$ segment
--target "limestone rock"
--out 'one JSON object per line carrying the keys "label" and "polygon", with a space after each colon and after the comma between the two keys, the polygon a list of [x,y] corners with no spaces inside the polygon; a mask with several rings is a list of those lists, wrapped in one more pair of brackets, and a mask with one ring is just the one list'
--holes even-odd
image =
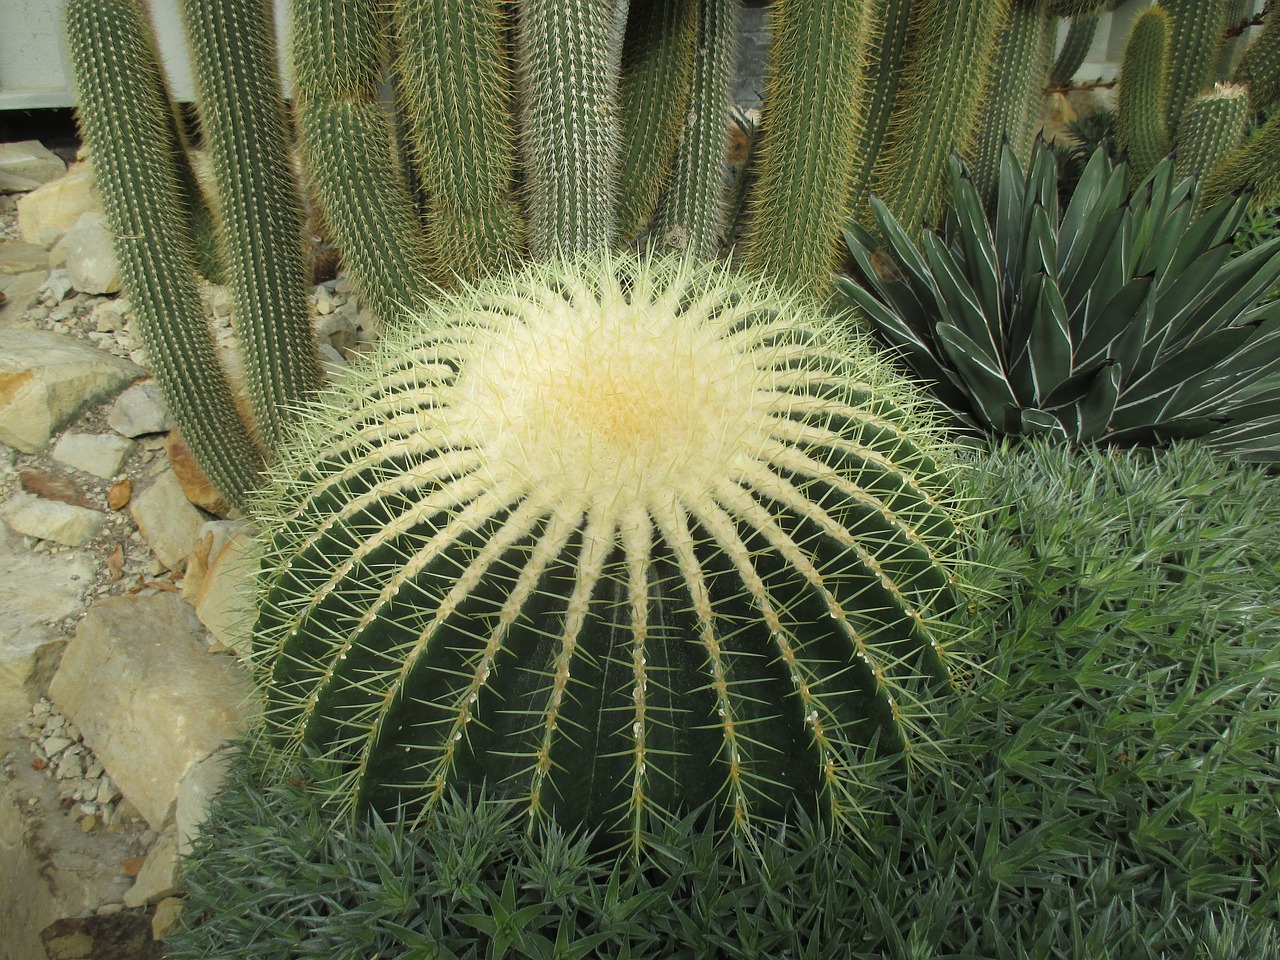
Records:
{"label": "limestone rock", "polygon": [[173,425],[168,414],[159,385],[153,380],[147,380],[124,391],[117,399],[110,413],[108,421],[111,427],[125,437],[135,438],[140,436],[168,431]]}
{"label": "limestone rock", "polygon": [[40,289],[47,275],[47,269],[42,269],[9,275],[0,273],[0,326],[10,326],[18,322],[30,306],[38,300]]}
{"label": "limestone rock", "polygon": [[119,291],[121,284],[118,264],[113,246],[114,236],[101,212],[89,211],[82,214],[49,253],[52,266],[66,266],[73,289],[90,294],[111,294]]}
{"label": "limestone rock", "polygon": [[8,242],[0,244],[0,274],[14,274],[37,271],[46,272],[49,266],[49,254],[44,247],[38,245],[18,242]]}
{"label": "limestone rock", "polygon": [[254,612],[255,581],[259,568],[261,555],[252,525],[242,521],[223,524],[231,529],[221,542],[211,542],[202,573],[195,587],[193,600],[197,614],[220,646],[243,656],[249,653]]}
{"label": "limestone rock", "polygon": [[152,938],[156,941],[162,941],[173,931],[182,912],[183,902],[179,897],[166,897],[156,904],[151,920]]}
{"label": "limestone rock", "polygon": [[115,434],[92,434],[69,432],[62,435],[54,447],[52,453],[53,459],[68,466],[104,479],[110,479],[116,475],[135,445],[133,441]]}
{"label": "limestone rock", "polygon": [[220,516],[225,516],[231,512],[231,506],[216,489],[203,472],[176,429],[170,431],[165,440],[165,447],[170,464],[188,500],[205,511]]}
{"label": "limestone rock", "polygon": [[18,492],[0,510],[0,519],[17,533],[73,547],[81,546],[98,533],[106,522],[107,515],[99,511],[72,504]]}
{"label": "limestone rock", "polygon": [[174,819],[177,841],[177,855],[190,856],[195,841],[227,774],[232,757],[231,750],[222,750],[204,760],[194,764],[180,782],[176,799]]}
{"label": "limestone rock", "polygon": [[105,399],[146,373],[141,367],[69,337],[37,330],[15,329],[6,332],[0,343],[0,441],[24,452],[35,452],[45,446],[52,435],[69,421],[86,405]]}
{"label": "limestone rock", "polygon": [[0,143],[0,193],[17,193],[28,192],[63,176],[67,170],[63,160],[35,140]]}
{"label": "limestone rock", "polygon": [[80,165],[60,178],[44,185],[20,198],[17,203],[20,233],[26,242],[46,246],[54,244],[85,212],[100,208],[94,193],[92,171],[88,165]]}
{"label": "limestone rock", "polygon": [[153,845],[132,886],[125,894],[123,901],[126,907],[140,907],[152,902],[168,898],[176,892],[179,874],[179,854],[176,828],[170,824],[160,835]]}
{"label": "limestone rock", "polygon": [[196,613],[174,594],[124,596],[100,601],[87,611],[66,651],[50,686],[50,697],[76,726],[112,780],[155,829],[163,826],[174,804],[180,784],[192,766],[209,757],[242,731],[252,699],[251,685],[242,666],[232,658],[207,653]]}
{"label": "limestone rock", "polygon": [[179,569],[185,565],[206,518],[187,498],[178,479],[172,470],[164,470],[149,487],[132,497],[129,509],[143,536],[161,562],[169,569]]}
{"label": "limestone rock", "polygon": [[81,609],[83,593],[92,581],[95,567],[88,556],[75,554],[54,557],[34,553],[24,548],[19,537],[0,526],[0,735],[11,729],[26,715],[41,692],[40,687],[48,678],[49,651],[58,645],[58,638],[49,624],[73,615]]}

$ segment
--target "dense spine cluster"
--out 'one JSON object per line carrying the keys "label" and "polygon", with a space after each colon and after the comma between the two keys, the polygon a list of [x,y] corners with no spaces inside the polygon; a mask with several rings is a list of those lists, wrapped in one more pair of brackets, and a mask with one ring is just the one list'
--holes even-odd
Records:
{"label": "dense spine cluster", "polygon": [[1169,49],[1172,26],[1169,14],[1162,6],[1153,6],[1143,11],[1135,21],[1125,46],[1121,67],[1117,105],[1117,139],[1128,157],[1132,183],[1139,183],[1171,149],[1171,143],[1164,108],[1169,87]]}
{"label": "dense spine cluster", "polygon": [[480,785],[541,817],[601,825],[609,841],[635,845],[646,831],[707,801],[714,821],[733,830],[771,822],[818,796],[833,822],[852,815],[859,778],[870,774],[868,749],[927,761],[927,703],[949,680],[942,618],[954,606],[955,524],[940,447],[910,387],[818,311],[714,265],[599,257],[537,267],[434,305],[429,315],[343,381],[282,462],[263,518],[273,534],[256,637],[269,735],[285,759],[315,750],[327,775],[316,786],[341,808],[430,811],[449,791]]}

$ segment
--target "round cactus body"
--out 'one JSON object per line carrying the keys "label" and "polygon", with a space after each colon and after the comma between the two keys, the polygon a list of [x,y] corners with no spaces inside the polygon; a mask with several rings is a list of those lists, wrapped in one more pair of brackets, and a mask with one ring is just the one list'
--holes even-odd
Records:
{"label": "round cactus body", "polygon": [[600,257],[550,263],[441,300],[335,385],[333,403],[309,418],[278,468],[259,515],[269,537],[256,641],[267,737],[282,757],[319,756],[319,787],[343,808],[426,811],[450,790],[477,787],[568,823],[587,823],[615,840],[634,842],[665,819],[703,804],[725,827],[774,822],[795,803],[838,820],[848,814],[872,756],[918,755],[927,744],[928,704],[949,682],[945,618],[954,605],[956,527],[940,435],[914,391],[820,310],[717,267],[668,260]]}

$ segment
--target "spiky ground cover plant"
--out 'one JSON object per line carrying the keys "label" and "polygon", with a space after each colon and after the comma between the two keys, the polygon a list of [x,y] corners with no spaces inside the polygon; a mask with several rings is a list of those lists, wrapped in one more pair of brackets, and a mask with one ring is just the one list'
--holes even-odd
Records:
{"label": "spiky ground cover plant", "polygon": [[1280,782],[1280,575],[1270,546],[1280,540],[1280,481],[1260,468],[1217,458],[1193,443],[1162,450],[1072,449],[1042,439],[976,451],[962,476],[961,495],[990,506],[971,540],[982,595],[970,612],[982,662],[939,725],[949,744],[940,775],[909,788],[901,779],[867,790],[866,801],[881,815],[867,819],[861,841],[834,844],[825,829],[800,819],[744,848],[731,837],[716,838],[683,821],[655,835],[640,869],[593,855],[585,834],[528,830],[517,812],[490,802],[445,800],[434,823],[414,833],[402,819],[339,830],[301,782],[312,773],[304,763],[292,785],[242,755],[186,870],[185,929],[166,944],[170,958],[453,957],[603,957],[859,958],[972,956],[1005,960],[1167,960],[1171,957],[1264,958],[1280,953],[1280,824],[1274,809]]}
{"label": "spiky ground cover plant", "polygon": [[834,826],[857,813],[856,786],[887,756],[928,767],[930,699],[950,683],[947,616],[956,604],[957,510],[948,493],[946,447],[916,391],[812,305],[714,265],[622,257],[554,261],[438,302],[422,320],[341,381],[279,464],[258,516],[271,539],[256,633],[267,735],[285,766],[311,751],[323,757],[320,788],[339,810],[428,813],[452,790],[487,785],[530,817],[601,826],[608,842],[635,846],[646,831],[707,803],[717,824],[734,832],[777,820],[798,804]]}
{"label": "spiky ground cover plant", "polygon": [[1245,211],[1246,197],[1227,198],[1196,219],[1196,181],[1177,179],[1167,159],[1130,195],[1125,165],[1113,165],[1100,150],[1090,160],[1065,209],[1059,209],[1056,166],[1050,151],[1040,146],[1026,172],[1006,150],[996,208],[989,217],[960,162],[952,160],[954,208],[942,230],[926,233],[918,246],[881,204],[875,213],[886,243],[854,223],[845,233],[860,276],[839,281],[839,289],[953,410],[978,428],[1010,435],[1046,433],[1076,442],[1157,443],[1179,437],[1202,436],[1220,449],[1253,459],[1275,459],[1280,452],[1280,313],[1266,295],[1280,277],[1280,243],[1266,243],[1234,258],[1230,239]]}

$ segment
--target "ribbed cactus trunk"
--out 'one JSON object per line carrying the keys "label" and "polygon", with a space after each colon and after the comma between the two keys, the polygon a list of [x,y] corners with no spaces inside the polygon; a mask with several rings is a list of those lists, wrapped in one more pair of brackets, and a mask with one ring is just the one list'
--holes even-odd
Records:
{"label": "ribbed cactus trunk", "polygon": [[190,192],[192,184],[149,21],[138,0],[70,0],[66,9],[66,24],[79,101],[77,116],[81,134],[90,151],[99,198],[113,233],[123,286],[130,297],[144,351],[184,440],[219,492],[234,506],[246,508],[248,492],[258,485],[263,460],[261,452],[239,412],[204,315],[196,285],[198,272]]}
{"label": "ribbed cactus trunk", "polygon": [[913,6],[905,56],[906,69],[900,85],[889,137],[877,162],[871,190],[909,231],[916,232],[936,220],[941,211],[947,159],[953,151],[963,155],[971,151],[981,100],[998,46],[1000,31],[1009,9],[1009,0],[919,0]]}
{"label": "ribbed cactus trunk", "polygon": [[840,258],[837,242],[841,227],[852,211],[851,190],[861,123],[860,76],[866,51],[868,0],[779,0],[774,4],[772,45],[765,94],[756,182],[745,252],[747,268],[785,284],[816,288],[825,284]]}
{"label": "ribbed cactus trunk", "polygon": [[516,199],[515,123],[511,113],[515,98],[514,68],[507,39],[509,23],[498,0],[475,0],[461,5],[453,0],[397,0],[398,73],[406,102],[413,105],[407,112],[414,160],[428,202],[428,234],[436,262],[466,281],[515,264],[524,253],[525,228]]}
{"label": "ribbed cactus trunk", "polygon": [[182,0],[181,11],[190,46],[201,122],[214,174],[223,248],[228,266],[228,282],[235,309],[234,324],[243,351],[247,393],[261,439],[269,454],[276,450],[287,434],[292,412],[319,389],[321,382],[318,353],[307,310],[308,279],[303,261],[301,196],[295,180],[270,8],[261,0]]}
{"label": "ribbed cactus trunk", "polygon": [[1250,107],[1254,110],[1263,110],[1280,101],[1280,4],[1272,4],[1268,7],[1262,30],[1249,45],[1241,59],[1234,77],[1236,83],[1244,84],[1248,86]]}
{"label": "ribbed cactus trunk", "polygon": [[1205,94],[1191,102],[1183,114],[1175,144],[1176,152],[1175,174],[1180,177],[1193,175],[1203,177],[1212,172],[1242,141],[1249,117],[1247,88],[1236,85],[1218,85],[1213,92]]}
{"label": "ribbed cactus trunk", "polygon": [[619,193],[619,145],[618,105],[622,36],[615,0],[527,0],[520,8],[517,51],[518,67],[522,81],[519,136],[526,183],[525,200],[530,252],[537,258],[611,248],[617,234],[616,211]]}
{"label": "ribbed cactus trunk", "polygon": [[256,632],[269,733],[287,770],[292,757],[314,750],[322,760],[317,788],[341,809],[428,813],[448,791],[479,786],[520,805],[530,817],[599,827],[599,842],[635,848],[648,832],[701,805],[720,829],[740,830],[775,823],[797,804],[835,823],[854,814],[860,779],[893,754],[926,758],[928,701],[948,683],[946,632],[938,620],[954,607],[955,526],[938,444],[910,388],[816,308],[709,265],[596,257],[539,267],[438,304],[417,330],[396,338],[338,387],[338,398],[279,468],[264,600]]}
{"label": "ribbed cactus trunk", "polygon": [[1049,13],[1043,0],[1013,0],[1006,22],[1000,33],[999,46],[982,100],[982,106],[969,163],[974,182],[985,201],[993,199],[998,182],[1002,147],[1006,140],[1020,161],[1027,163],[1036,135],[1041,128],[1045,88],[1052,62],[1056,31],[1056,18]]}
{"label": "ribbed cactus trunk", "polygon": [[868,39],[860,90],[863,98],[862,121],[858,128],[858,139],[854,149],[854,170],[851,186],[853,218],[866,225],[872,224],[870,201],[874,166],[887,135],[903,69],[903,62],[912,5],[911,0],[870,0],[867,7],[868,19]]}
{"label": "ribbed cactus trunk", "polygon": [[1260,207],[1272,206],[1280,202],[1280,114],[1273,114],[1257,132],[1232,152],[1207,175],[1203,184],[1200,202],[1205,207],[1217,202],[1244,186],[1255,188],[1252,203]]}
{"label": "ribbed cactus trunk", "polygon": [[1172,147],[1166,120],[1165,106],[1169,82],[1169,47],[1172,28],[1169,14],[1163,7],[1153,6],[1143,11],[1135,21],[1126,42],[1120,70],[1117,103],[1117,137],[1120,147],[1128,156],[1132,184],[1139,184]]}
{"label": "ribbed cactus trunk", "polygon": [[1050,73],[1050,84],[1057,87],[1065,87],[1069,85],[1083,64],[1093,43],[1100,17],[1096,12],[1081,14],[1071,18],[1062,47],[1053,63]]}
{"label": "ribbed cactus trunk", "polygon": [[1226,9],[1231,0],[1161,0],[1161,7],[1167,10],[1170,17],[1169,65],[1168,88],[1164,115],[1166,127],[1171,136],[1175,135],[1184,110],[1194,98],[1207,90],[1213,83],[1214,73],[1224,36]]}
{"label": "ribbed cactus trunk", "polygon": [[385,326],[400,322],[407,308],[417,303],[433,272],[426,243],[392,123],[379,101],[380,66],[388,57],[389,16],[375,0],[294,0],[290,46],[296,91],[295,103],[305,170],[313,193],[335,238],[359,294]]}
{"label": "ribbed cactus trunk", "polygon": [[620,99],[623,137],[618,208],[618,235],[624,242],[638,236],[651,222],[660,194],[669,182],[672,161],[692,101],[691,92],[695,55],[706,56],[705,44],[700,43],[700,0],[657,0],[633,5],[627,21],[622,60]]}
{"label": "ribbed cactus trunk", "polygon": [[681,132],[668,185],[655,216],[654,233],[656,242],[670,248],[685,250],[696,256],[710,258],[720,254],[725,225],[726,169],[733,78],[737,53],[739,0],[696,0],[697,16],[696,48],[692,65],[689,114]]}

